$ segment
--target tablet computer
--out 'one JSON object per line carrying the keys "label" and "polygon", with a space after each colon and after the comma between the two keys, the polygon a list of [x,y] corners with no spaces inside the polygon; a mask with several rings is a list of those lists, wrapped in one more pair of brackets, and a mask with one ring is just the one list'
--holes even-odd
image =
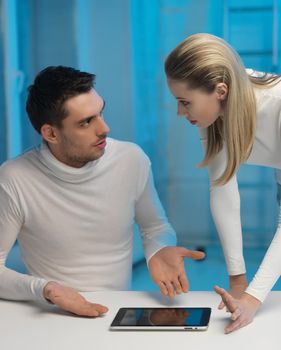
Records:
{"label": "tablet computer", "polygon": [[200,331],[207,330],[211,313],[211,308],[203,307],[181,307],[167,308],[160,307],[142,308],[138,307],[136,308],[126,307],[120,308],[113,321],[110,327],[110,330],[173,330],[196,331]]}

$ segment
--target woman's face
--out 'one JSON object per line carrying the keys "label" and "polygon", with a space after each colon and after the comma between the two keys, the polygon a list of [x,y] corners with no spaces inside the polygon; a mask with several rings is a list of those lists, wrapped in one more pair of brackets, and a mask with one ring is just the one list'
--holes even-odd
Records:
{"label": "woman's face", "polygon": [[191,124],[202,128],[206,128],[212,124],[216,121],[218,117],[223,115],[222,101],[227,97],[227,88],[226,84],[222,83],[218,83],[215,89],[212,93],[208,93],[203,91],[199,89],[189,89],[187,83],[185,82],[173,80],[168,78],[167,82],[170,90],[176,99],[178,104],[177,111],[178,116],[184,116]]}

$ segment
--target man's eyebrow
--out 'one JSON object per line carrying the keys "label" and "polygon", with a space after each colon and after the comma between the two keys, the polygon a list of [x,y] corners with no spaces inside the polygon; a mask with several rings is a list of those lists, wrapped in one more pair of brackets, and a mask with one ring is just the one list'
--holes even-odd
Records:
{"label": "man's eyebrow", "polygon": [[105,105],[106,103],[104,99],[103,100],[103,106],[100,112],[101,113],[102,113],[105,107]]}
{"label": "man's eyebrow", "polygon": [[97,115],[93,115],[86,117],[83,118],[78,121],[77,123],[82,123],[88,120],[88,119],[96,117],[98,115],[102,114],[103,111],[105,107],[105,100],[103,100],[103,105],[100,111]]}

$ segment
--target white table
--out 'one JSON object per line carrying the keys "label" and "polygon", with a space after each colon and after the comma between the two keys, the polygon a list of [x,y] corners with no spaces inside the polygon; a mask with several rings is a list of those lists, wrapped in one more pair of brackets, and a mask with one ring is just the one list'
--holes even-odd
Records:
{"label": "white table", "polygon": [[[79,349],[108,350],[112,349],[121,350],[157,349],[166,350],[182,349],[191,350],[233,349],[237,350],[252,349],[259,350],[280,348],[281,338],[281,292],[271,292],[259,313],[252,324],[226,336],[223,330],[228,321],[227,314],[223,311],[216,310],[220,299],[214,292],[191,292],[176,297],[173,303],[158,293],[136,292],[97,292],[83,294],[91,301],[103,304],[109,307],[109,311],[105,317],[94,319],[81,318],[69,315],[50,305],[40,305],[32,303],[6,301],[0,300],[0,350],[14,350],[18,349],[29,350],[66,350]],[[211,320],[208,330],[203,332],[165,331],[154,332],[150,331],[108,331],[109,327],[118,309],[125,306],[204,306],[212,308]]]}

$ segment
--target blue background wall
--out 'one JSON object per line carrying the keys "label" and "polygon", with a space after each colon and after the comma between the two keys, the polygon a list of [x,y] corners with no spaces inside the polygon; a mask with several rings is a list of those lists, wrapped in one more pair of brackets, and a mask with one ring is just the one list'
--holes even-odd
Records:
{"label": "blue background wall", "polygon": [[[207,247],[219,244],[209,209],[208,180],[206,170],[195,168],[203,156],[196,129],[176,117],[176,105],[168,91],[163,70],[163,62],[170,50],[188,35],[198,32],[208,32],[225,38],[238,50],[246,66],[262,71],[281,72],[280,44],[281,22],[280,1],[274,0],[229,1],[217,0],[105,0],[0,0],[0,162],[15,156],[41,140],[29,125],[24,109],[27,87],[41,69],[48,65],[67,65],[93,72],[97,75],[96,88],[106,101],[105,117],[111,128],[111,137],[137,142],[151,158],[157,188],[168,215],[178,234],[180,243],[186,245],[203,245]],[[266,247],[275,229],[277,210],[275,198],[276,192],[272,169],[250,166],[240,168],[239,180],[242,202],[242,220],[246,247]],[[141,256],[139,239],[136,243],[137,256]]]}

